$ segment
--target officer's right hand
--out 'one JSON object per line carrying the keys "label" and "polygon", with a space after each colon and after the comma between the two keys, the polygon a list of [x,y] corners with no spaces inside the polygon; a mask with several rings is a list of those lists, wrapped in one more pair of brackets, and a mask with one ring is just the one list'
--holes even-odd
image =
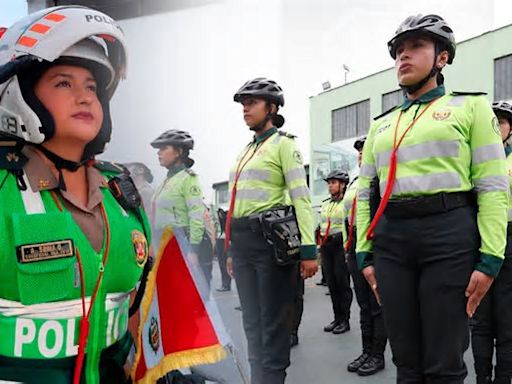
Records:
{"label": "officer's right hand", "polygon": [[472,274],[468,285],[465,292],[465,296],[469,299],[468,300],[466,308],[467,315],[471,318],[474,314],[481,301],[494,281],[494,278],[485,274],[485,273],[475,270]]}
{"label": "officer's right hand", "polygon": [[314,259],[312,260],[302,260],[300,264],[300,272],[301,276],[304,280],[311,277],[315,275],[318,270],[318,262]]}
{"label": "officer's right hand", "polygon": [[234,279],[233,265],[233,261],[231,256],[226,258],[226,268],[227,272],[232,279]]}
{"label": "officer's right hand", "polygon": [[381,305],[380,295],[379,294],[377,281],[375,273],[375,268],[372,266],[368,266],[362,270],[362,273],[366,280],[370,286],[374,294],[379,305]]}

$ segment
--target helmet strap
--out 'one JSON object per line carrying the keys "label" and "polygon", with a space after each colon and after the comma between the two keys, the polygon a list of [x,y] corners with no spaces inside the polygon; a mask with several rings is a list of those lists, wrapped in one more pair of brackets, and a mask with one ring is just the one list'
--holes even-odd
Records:
{"label": "helmet strap", "polygon": [[71,161],[63,158],[41,145],[35,145],[35,147],[41,151],[55,166],[58,171],[58,181],[59,189],[65,191],[67,190],[62,173],[62,168],[72,172],[75,172],[83,165],[88,162],[88,160],[84,160],[80,162]]}

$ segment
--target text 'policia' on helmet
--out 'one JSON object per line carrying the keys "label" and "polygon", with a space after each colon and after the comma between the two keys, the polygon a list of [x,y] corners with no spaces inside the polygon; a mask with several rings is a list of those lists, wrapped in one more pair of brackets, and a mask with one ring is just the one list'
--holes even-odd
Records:
{"label": "text 'policia' on helmet", "polygon": [[349,181],[349,176],[347,173],[340,170],[334,170],[330,172],[324,180],[326,182],[333,179],[338,180],[345,183],[346,185]]}
{"label": "text 'policia' on helmet", "polygon": [[512,125],[512,104],[510,101],[500,100],[502,101],[497,101],[492,103],[492,108],[494,112],[498,117],[502,116],[508,120],[510,125]]}
{"label": "text 'policia' on helmet", "polygon": [[248,81],[235,93],[234,98],[234,102],[242,102],[244,98],[250,97],[254,97],[263,99],[278,106],[284,106],[284,97],[282,88],[274,81],[266,78],[257,78]]}
{"label": "text 'policia' on helmet", "polygon": [[168,145],[176,146],[185,150],[192,150],[194,147],[194,140],[188,132],[174,129],[166,131],[160,135],[153,141],[151,142],[151,146],[155,148],[159,148]]}
{"label": "text 'policia' on helmet", "polygon": [[397,29],[393,38],[388,43],[388,47],[390,54],[393,59],[396,59],[396,50],[398,45],[402,39],[413,34],[424,34],[432,38],[436,41],[442,44],[449,54],[448,64],[452,64],[456,51],[455,37],[451,28],[443,18],[437,15],[431,14],[424,16],[420,14],[415,16],[410,16],[403,21]]}
{"label": "text 'policia' on helmet", "polygon": [[111,135],[111,125],[109,109],[109,101],[116,89],[121,78],[126,78],[126,49],[124,33],[114,20],[105,14],[86,7],[76,6],[61,6],[44,9],[29,15],[8,28],[0,39],[0,122],[0,133],[14,137],[28,143],[40,144],[48,140],[53,136],[55,128],[53,119],[50,114],[34,94],[34,86],[46,69],[56,64],[81,66],[91,70],[97,82],[99,99],[103,108],[104,120],[99,134],[85,149],[84,158],[88,158],[102,152]]}
{"label": "text 'policia' on helmet", "polygon": [[368,136],[364,135],[356,139],[353,145],[354,148],[359,151],[363,149],[365,141],[366,141],[367,137]]}

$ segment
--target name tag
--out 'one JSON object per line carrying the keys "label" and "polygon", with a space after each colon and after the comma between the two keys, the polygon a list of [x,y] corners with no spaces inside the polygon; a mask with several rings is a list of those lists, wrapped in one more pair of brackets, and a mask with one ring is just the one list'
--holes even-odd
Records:
{"label": "name tag", "polygon": [[48,242],[22,245],[17,247],[17,255],[19,263],[29,263],[70,257],[74,257],[74,247],[73,240],[67,239],[63,240]]}

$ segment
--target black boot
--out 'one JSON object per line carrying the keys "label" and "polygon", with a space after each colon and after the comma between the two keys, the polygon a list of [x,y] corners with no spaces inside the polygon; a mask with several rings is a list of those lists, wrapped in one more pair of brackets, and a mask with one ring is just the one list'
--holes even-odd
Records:
{"label": "black boot", "polygon": [[492,357],[488,358],[476,357],[474,359],[474,365],[476,376],[476,384],[493,384],[492,377],[493,366],[492,363]]}
{"label": "black boot", "polygon": [[331,323],[324,327],[324,332],[331,332],[341,323],[337,320],[335,320],[331,322]]}
{"label": "black boot", "polygon": [[[502,376],[496,376],[493,382],[492,383],[495,384],[511,384],[511,377],[509,376],[506,377]],[[491,382],[489,377],[489,381],[482,381],[481,383],[491,383]],[[477,378],[477,384],[481,384],[478,380],[478,376]]]}
{"label": "black boot", "polygon": [[350,363],[348,364],[347,369],[350,372],[357,372],[359,368],[363,365],[370,356],[368,353],[363,352],[363,353]]}
{"label": "black boot", "polygon": [[481,376],[477,376],[476,379],[476,384],[492,384],[492,380],[490,376],[485,377]]}
{"label": "black boot", "polygon": [[342,321],[344,322],[340,322],[332,331],[333,334],[341,334],[349,331],[350,329],[350,325],[348,321]]}
{"label": "black boot", "polygon": [[369,376],[374,374],[384,369],[385,365],[384,356],[378,355],[371,355],[365,362],[357,371],[359,376]]}

